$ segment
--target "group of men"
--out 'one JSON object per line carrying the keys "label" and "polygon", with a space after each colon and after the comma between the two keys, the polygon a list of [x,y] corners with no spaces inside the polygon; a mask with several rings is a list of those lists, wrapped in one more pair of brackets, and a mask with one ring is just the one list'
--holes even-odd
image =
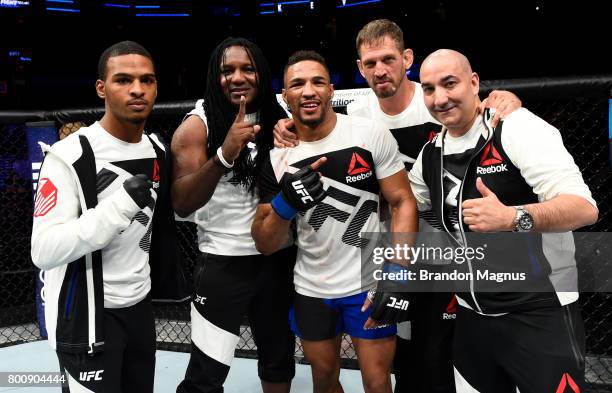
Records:
{"label": "group of men", "polygon": [[[169,150],[157,138],[143,134],[156,94],[155,68],[149,52],[129,40],[112,46],[101,56],[96,91],[105,102],[105,116],[99,121],[48,148],[41,171],[32,239],[32,259],[45,272],[47,324],[50,342],[69,381],[66,392],[153,392],[155,339],[149,259],[153,217],[162,198],[169,198],[178,216],[192,216],[197,225],[200,259],[194,271],[194,290],[191,306],[192,348],[188,369],[176,392],[223,392],[244,315],[248,316],[258,353],[258,372],[264,393],[289,392],[295,369],[294,357],[295,335],[299,336],[312,371],[314,393],[343,392],[339,381],[341,336],[348,333],[354,345],[366,392],[392,392],[391,371],[395,369],[396,392],[555,392],[563,384],[584,388],[584,334],[574,292],[557,291],[530,294],[430,293],[393,293],[408,303],[408,316],[389,302],[391,295],[373,281],[362,283],[361,252],[368,242],[359,235],[364,232],[414,233],[419,230],[440,231],[467,247],[465,233],[508,231],[567,232],[596,221],[597,207],[575,164],[563,145],[558,130],[526,110],[511,92],[492,92],[484,106],[478,97],[479,79],[465,56],[453,50],[437,50],[422,62],[419,85],[405,76],[413,61],[412,50],[405,48],[401,29],[390,20],[376,20],[363,27],[356,40],[357,66],[374,93],[348,105],[347,115],[334,112],[331,103],[333,88],[325,60],[314,51],[298,51],[290,57],[284,69],[282,97],[292,115],[290,121],[273,94],[270,68],[259,47],[242,38],[227,38],[214,49],[209,63],[205,94],[176,130]],[[575,268],[575,261],[560,267],[545,249],[539,263],[551,278]],[[80,372],[103,369],[98,378],[79,380]],[[502,160],[507,171],[478,171]],[[456,309],[456,320],[441,318],[445,310]],[[489,153],[495,160],[480,159]]]}

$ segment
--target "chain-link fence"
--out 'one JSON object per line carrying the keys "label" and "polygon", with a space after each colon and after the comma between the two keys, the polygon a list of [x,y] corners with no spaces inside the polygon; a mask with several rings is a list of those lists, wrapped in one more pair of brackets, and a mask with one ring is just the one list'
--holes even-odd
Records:
{"label": "chain-link fence", "polygon": [[33,306],[35,275],[29,252],[33,203],[32,194],[31,172],[27,158],[27,150],[24,141],[24,124],[19,124],[1,125],[0,140],[0,346],[39,339],[38,327],[33,323],[36,319],[36,312]]}
{"label": "chain-link fence", "polygon": [[[55,120],[60,137],[70,134],[84,124],[91,124],[102,116],[103,108],[45,113],[0,113],[0,346],[41,339],[36,322],[35,295],[35,272],[29,254],[32,209],[31,170],[24,143],[24,122],[30,120]],[[599,206],[600,218],[596,224],[583,230],[605,232],[612,230],[612,174],[609,149],[608,124],[608,107],[612,77],[538,81],[528,80],[483,81],[481,91],[484,94],[496,87],[516,92],[523,100],[523,105],[561,130],[565,144],[577,163]],[[611,391],[612,387],[612,295],[605,293],[587,293],[580,296],[587,336],[587,379],[594,391]],[[189,304],[155,305],[158,349],[189,352],[190,338]],[[186,112],[193,108],[195,100],[157,105],[147,124],[147,131],[160,133],[168,143]],[[183,254],[186,277],[190,279],[198,254],[194,224],[189,222],[177,222],[180,245]],[[254,358],[256,347],[245,319],[237,349],[237,356]],[[345,338],[342,347],[343,367],[356,367],[355,353],[349,339]],[[296,358],[303,359],[300,342],[296,346]]]}

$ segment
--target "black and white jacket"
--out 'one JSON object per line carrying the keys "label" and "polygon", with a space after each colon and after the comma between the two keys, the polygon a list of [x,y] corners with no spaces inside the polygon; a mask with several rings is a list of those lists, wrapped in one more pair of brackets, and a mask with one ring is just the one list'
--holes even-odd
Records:
{"label": "black and white jacket", "polygon": [[[102,164],[100,158],[123,142],[113,139],[96,123],[80,130],[52,146],[41,145],[45,154],[37,191],[31,247],[32,260],[44,273],[45,320],[51,346],[59,351],[91,354],[104,350],[104,308],[126,307],[138,302],[148,295],[169,300],[184,300],[187,291],[178,262],[173,215],[169,199],[170,158],[158,137],[143,137],[136,160],[119,150],[119,160]],[[123,179],[137,173],[146,173],[153,181],[157,202],[141,210],[122,187]],[[135,236],[141,236],[140,242],[136,241],[134,247],[124,246]],[[135,162],[145,165],[151,169],[132,168]],[[133,147],[119,145],[134,152]]]}
{"label": "black and white jacket", "polygon": [[[452,138],[445,129],[434,139],[425,145],[408,176],[420,210],[432,209],[435,213],[434,226],[446,232],[457,245],[467,246],[466,234],[470,230],[463,222],[461,207],[464,200],[482,197],[476,187],[476,178],[481,177],[485,185],[496,194],[500,201],[508,206],[522,205],[541,202],[562,194],[578,195],[596,205],[573,159],[564,146],[558,130],[523,107],[511,114],[493,130],[489,124],[490,116],[488,112],[478,118],[466,134],[458,138]],[[544,282],[537,288],[545,288],[540,292],[508,292],[500,293],[481,291],[471,283],[468,293],[458,293],[459,304],[483,314],[494,315],[529,308],[568,304],[578,299],[576,264],[573,254],[574,243],[571,232],[563,233],[532,235],[539,238],[534,247],[517,241],[509,252],[516,256],[517,263],[531,269],[535,262],[541,270]],[[535,256],[528,260],[527,255]]]}

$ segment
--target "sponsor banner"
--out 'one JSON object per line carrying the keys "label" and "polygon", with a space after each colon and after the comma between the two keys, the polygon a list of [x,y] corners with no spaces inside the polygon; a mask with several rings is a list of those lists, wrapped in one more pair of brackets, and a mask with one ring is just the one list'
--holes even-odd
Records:
{"label": "sponsor banner", "polygon": [[[52,146],[58,139],[58,134],[54,122],[50,121],[32,122],[26,123],[26,134],[28,149],[28,159],[32,173],[32,198],[35,203],[34,212],[34,216],[42,216],[46,214],[55,206],[57,199],[57,191],[53,183],[46,179],[40,179],[40,189],[39,197],[36,199],[36,192],[39,182],[39,174],[44,156],[38,143],[40,141]],[[36,279],[36,306],[40,332],[42,337],[47,337],[46,326],[44,316],[44,276],[39,269],[35,269]]]}
{"label": "sponsor banner", "polygon": [[362,239],[366,239],[367,246],[362,248],[361,261],[362,275],[361,284],[364,291],[377,283],[382,290],[413,292],[470,292],[472,288],[476,292],[543,292],[612,292],[612,233],[605,232],[549,233],[465,233],[466,245],[460,245],[444,233],[421,232],[408,234],[372,233],[362,233]]}
{"label": "sponsor banner", "polygon": [[[58,140],[58,134],[54,121],[42,121],[40,122],[30,122],[26,123],[26,134],[28,149],[28,158],[30,162],[32,170],[32,180],[33,190],[35,191],[37,187],[40,170],[44,156],[38,142],[42,142],[46,144],[51,145]],[[35,199],[35,195],[33,192],[33,200]]]}
{"label": "sponsor banner", "polygon": [[30,1],[28,0],[0,0],[0,8],[16,8],[25,7],[30,5]]}
{"label": "sponsor banner", "polygon": [[336,90],[332,98],[332,106],[335,108],[346,107],[350,103],[361,97],[369,95],[373,93],[372,89],[368,88],[361,88],[357,89]]}
{"label": "sponsor banner", "polygon": [[[369,95],[373,93],[372,89],[368,88],[359,88],[357,89],[335,90],[331,102],[333,108],[344,108],[350,103],[361,97]],[[281,93],[276,95],[279,104],[289,113],[287,106],[283,99]]]}

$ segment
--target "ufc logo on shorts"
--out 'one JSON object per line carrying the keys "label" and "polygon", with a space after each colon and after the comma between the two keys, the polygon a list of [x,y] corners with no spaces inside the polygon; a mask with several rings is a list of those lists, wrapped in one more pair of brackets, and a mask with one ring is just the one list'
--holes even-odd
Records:
{"label": "ufc logo on shorts", "polygon": [[207,298],[196,294],[196,297],[194,301],[196,303],[200,303],[198,304],[204,305]]}
{"label": "ufc logo on shorts", "polygon": [[399,300],[399,301],[394,297],[390,296],[390,301],[387,305],[387,307],[395,308],[401,310],[407,310],[409,304],[409,300]]}
{"label": "ufc logo on shorts", "polygon": [[313,199],[309,194],[302,184],[301,180],[297,180],[293,182],[292,181],[292,186],[296,192],[298,194],[302,196],[301,201],[305,204],[309,201],[313,201]]}
{"label": "ufc logo on shorts", "polygon": [[79,380],[87,382],[92,380],[101,381],[102,379],[101,374],[105,371],[103,370],[98,370],[96,371],[80,372],[79,375]]}

